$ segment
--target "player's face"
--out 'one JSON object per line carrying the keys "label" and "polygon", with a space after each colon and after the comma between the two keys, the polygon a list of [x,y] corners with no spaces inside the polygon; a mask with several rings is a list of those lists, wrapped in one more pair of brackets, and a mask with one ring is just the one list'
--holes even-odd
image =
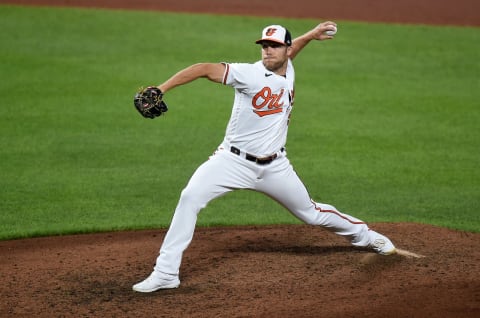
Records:
{"label": "player's face", "polygon": [[287,46],[275,42],[265,41],[261,43],[262,51],[262,61],[264,65],[268,70],[276,73],[285,71],[288,59],[288,53],[287,55],[288,48]]}

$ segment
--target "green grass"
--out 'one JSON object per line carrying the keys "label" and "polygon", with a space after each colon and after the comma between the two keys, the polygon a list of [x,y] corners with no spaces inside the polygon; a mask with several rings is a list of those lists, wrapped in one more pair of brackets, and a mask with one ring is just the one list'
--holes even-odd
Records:
{"label": "green grass", "polygon": [[[168,226],[180,192],[197,166],[209,156],[221,140],[230,114],[233,90],[201,80],[168,93],[169,111],[166,118],[144,120],[133,110],[132,97],[138,87],[161,82],[178,70],[193,63],[204,61],[253,62],[259,58],[259,49],[253,44],[263,26],[272,23],[285,23],[295,36],[311,28],[317,21],[303,20],[119,11],[0,6],[0,239],[83,232],[162,227]],[[315,199],[370,222],[419,222],[476,232],[480,232],[480,121],[479,66],[480,34],[478,28],[370,24],[339,21],[338,38],[327,43],[312,43],[296,60],[296,102],[289,134],[289,157]],[[198,224],[202,226],[219,225],[299,223],[277,203],[257,193],[240,190],[214,201],[201,213]]]}

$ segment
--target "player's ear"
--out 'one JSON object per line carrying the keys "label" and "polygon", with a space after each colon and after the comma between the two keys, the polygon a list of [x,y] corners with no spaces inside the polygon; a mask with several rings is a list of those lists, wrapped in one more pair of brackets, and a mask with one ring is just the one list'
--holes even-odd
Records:
{"label": "player's ear", "polygon": [[290,57],[293,49],[292,50],[292,46],[287,46],[287,52],[286,52],[288,57]]}

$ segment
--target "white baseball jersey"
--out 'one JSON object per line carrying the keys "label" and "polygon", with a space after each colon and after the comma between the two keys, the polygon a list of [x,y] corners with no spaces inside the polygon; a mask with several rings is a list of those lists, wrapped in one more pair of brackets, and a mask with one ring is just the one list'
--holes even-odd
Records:
{"label": "white baseball jersey", "polygon": [[293,103],[295,75],[293,65],[289,59],[285,78],[266,69],[261,60],[253,64],[240,63],[225,64],[226,68],[223,80],[223,84],[235,87],[235,97],[231,117],[226,130],[225,143],[259,157],[265,157],[277,152],[285,146],[287,135],[289,118]]}

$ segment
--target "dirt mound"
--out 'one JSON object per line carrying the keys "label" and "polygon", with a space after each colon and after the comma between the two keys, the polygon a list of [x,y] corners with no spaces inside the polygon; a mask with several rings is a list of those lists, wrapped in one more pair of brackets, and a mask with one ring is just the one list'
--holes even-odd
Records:
{"label": "dirt mound", "polygon": [[0,242],[0,271],[2,283],[0,317],[36,316],[40,317],[319,317],[480,317],[480,234],[467,233],[417,224],[375,224],[373,228],[390,236],[399,248],[425,256],[420,258],[399,255],[381,256],[351,247],[343,238],[313,226],[302,225],[255,227],[199,228],[190,247],[185,254],[181,270],[182,283],[179,289],[158,292],[146,295],[133,292],[130,287],[150,273],[165,230],[110,233],[27,239]]}

